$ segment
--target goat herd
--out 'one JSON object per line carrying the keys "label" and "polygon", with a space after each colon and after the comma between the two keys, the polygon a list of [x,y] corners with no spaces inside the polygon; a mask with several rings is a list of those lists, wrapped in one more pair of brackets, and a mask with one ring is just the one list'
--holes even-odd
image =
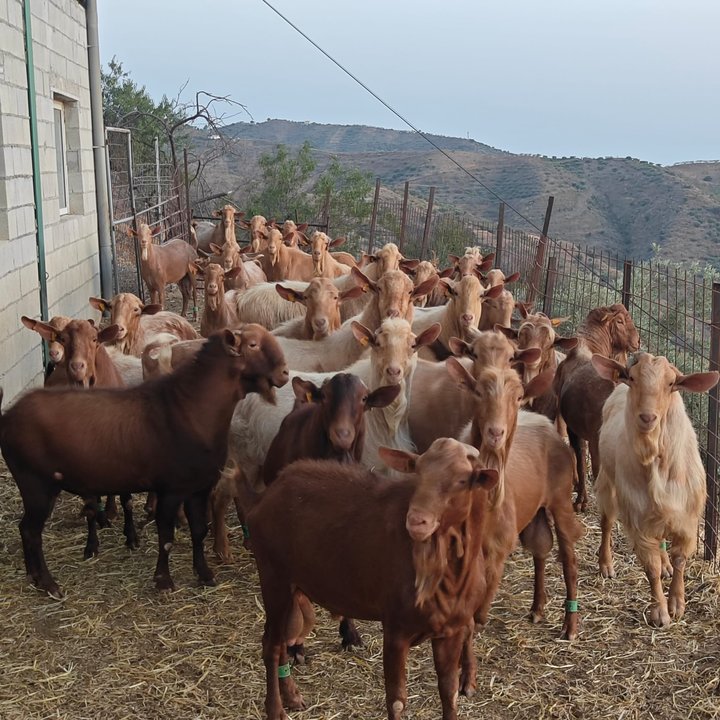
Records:
{"label": "goat herd", "polygon": [[[174,589],[169,564],[177,514],[184,510],[192,540],[193,567],[203,585],[215,584],[203,547],[211,514],[215,554],[223,561],[232,557],[224,517],[233,500],[257,563],[266,616],[262,653],[267,675],[266,714],[272,720],[305,706],[289,668],[305,659],[304,640],[314,625],[313,601],[339,616],[343,647],[361,643],[352,618],[382,621],[387,715],[399,720],[408,704],[405,669],[409,647],[431,638],[444,720],[455,720],[458,692],[471,696],[476,689],[475,629],[484,627],[508,557],[518,540],[533,554],[535,571],[531,620],[542,620],[546,600],[544,568],[556,535],[567,593],[561,637],[572,640],[578,633],[576,542],[582,531],[575,514],[587,504],[585,446],[589,448],[601,525],[600,574],[614,577],[610,530],[619,518],[648,577],[652,595],[649,623],[664,627],[685,612],[684,568],[694,549],[706,490],[696,437],[678,390],[705,392],[718,382],[718,372],[684,375],[665,358],[639,352],[641,338],[623,305],[594,308],[574,338],[556,334],[560,322],[515,301],[506,285],[516,278],[491,268],[492,258],[471,247],[440,274],[431,263],[404,259],[393,243],[362,259],[329,250],[341,242],[289,222],[281,228],[257,215],[247,223],[228,205],[220,223],[193,226],[194,247],[178,239],[155,245],[149,226],[140,225],[141,270],[154,304],[145,305],[131,293],[89,302],[112,316],[102,331],[92,321],[55,317],[48,323],[23,317],[24,324],[47,340],[53,365],[44,389],[26,392],[0,418],[0,448],[25,505],[20,530],[27,574],[38,588],[56,597],[62,593],[43,559],[42,531],[61,489],[84,497],[88,529],[85,558],[98,554],[98,530],[115,511],[114,495],[121,497],[127,547],[138,546],[130,493],[146,492],[158,529],[158,557],[154,579],[159,590]],[[205,297],[199,337],[185,317],[198,275],[203,276]],[[175,282],[183,295],[182,316],[162,309],[166,284]],[[236,221],[250,232],[250,244],[241,248],[235,235]],[[667,599],[661,581],[671,576]]]}

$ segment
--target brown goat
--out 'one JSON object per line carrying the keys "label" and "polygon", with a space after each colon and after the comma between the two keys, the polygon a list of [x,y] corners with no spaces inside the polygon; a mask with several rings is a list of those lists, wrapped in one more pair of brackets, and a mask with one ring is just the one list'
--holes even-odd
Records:
{"label": "brown goat", "polygon": [[[540,622],[546,601],[545,580],[545,562],[552,548],[552,535],[547,516],[554,520],[566,587],[566,609],[561,638],[572,639],[576,637],[578,624],[577,601],[577,567],[574,544],[582,533],[573,511],[571,499],[574,471],[571,454],[548,419],[538,415],[522,413],[522,422],[517,421],[521,402],[544,392],[552,383],[552,373],[547,371],[537,376],[525,387],[515,371],[490,368],[481,371],[476,380],[454,357],[447,361],[448,372],[476,399],[473,420],[466,437],[478,449],[481,464],[495,468],[499,474],[498,486],[490,498],[491,511],[484,546],[487,589],[475,617],[482,627],[487,623],[489,609],[502,577],[505,561],[515,546],[517,537],[533,555],[535,568],[534,597],[530,615],[532,622]],[[469,640],[464,654],[462,690],[471,695],[475,688],[475,660]]]}
{"label": "brown goat", "polygon": [[232,279],[242,272],[237,267],[225,271],[219,264],[209,263],[205,266],[196,265],[197,272],[204,278],[205,292],[205,300],[200,325],[200,334],[207,338],[213,333],[224,328],[232,329],[239,326],[240,322],[236,310],[236,304],[228,302],[225,296],[225,283],[227,279]]}
{"label": "brown goat", "polygon": [[238,211],[231,205],[227,204],[220,210],[214,211],[213,216],[220,218],[220,222],[216,224],[206,222],[198,223],[196,227],[196,236],[198,244],[197,249],[207,253],[211,251],[210,245],[212,243],[219,246],[225,242],[226,234],[230,228],[234,236],[234,227],[236,222],[239,222],[245,213]]}
{"label": "brown goat", "polygon": [[579,343],[558,366],[553,385],[554,391],[558,398],[558,410],[567,427],[568,438],[576,456],[577,466],[577,491],[575,503],[576,510],[585,510],[587,504],[585,440],[589,446],[593,478],[597,477],[599,466],[598,438],[601,424],[603,405],[614,389],[614,383],[599,376],[592,366],[591,358],[595,352],[625,364],[629,352],[637,351],[640,344],[638,332],[627,309],[621,303],[591,310],[584,323],[578,330]]}
{"label": "brown goat", "polygon": [[[113,341],[119,328],[112,324],[99,332],[92,320],[69,320],[58,330],[55,325],[22,317],[23,323],[37,332],[52,346],[57,346],[62,360],[45,382],[45,387],[108,388],[119,388],[125,385],[122,376],[102,343]],[[97,527],[109,527],[109,521],[118,516],[114,495],[109,495],[103,504],[100,497],[86,497],[84,511],[88,528],[88,537],[83,553],[85,559],[98,555],[99,547]],[[124,515],[124,531],[127,547],[138,548],[138,538],[133,520],[130,494],[122,494],[121,499]]]}
{"label": "brown goat", "polygon": [[260,215],[255,215],[248,221],[240,220],[239,225],[243,228],[248,230],[249,236],[249,243],[252,252],[259,252],[263,250],[268,237],[269,227],[266,218]]}
{"label": "brown goat", "polygon": [[406,479],[386,479],[362,467],[345,465],[330,461],[299,461],[286,468],[249,514],[248,522],[259,573],[266,616],[262,647],[267,677],[265,708],[268,720],[284,720],[283,706],[299,710],[305,704],[287,668],[286,642],[296,626],[299,592],[336,614],[382,621],[387,717],[391,720],[400,718],[408,703],[405,668],[409,647],[431,637],[444,720],[456,720],[457,670],[464,641],[470,633],[474,610],[481,602],[485,585],[481,545],[487,518],[487,491],[497,480],[496,472],[483,470],[476,462],[477,450],[445,437],[420,456],[398,450],[383,449],[383,459],[397,471],[417,473]]}
{"label": "brown goat", "polygon": [[164,308],[165,289],[168,284],[176,282],[183,298],[181,315],[185,318],[191,295],[193,299],[193,308],[197,306],[196,288],[193,273],[189,271],[188,265],[197,259],[197,252],[190,244],[178,238],[169,240],[160,246],[153,243],[153,235],[159,231],[160,225],[152,231],[147,224],[141,223],[137,233],[130,228],[129,233],[135,236],[141,250],[140,268],[142,277],[150,291],[151,303],[156,303]]}
{"label": "brown goat", "polygon": [[261,262],[262,268],[269,281],[300,280],[309,282],[314,276],[313,263],[312,257],[296,247],[289,247],[284,244],[281,232],[275,228],[270,228],[268,232]]}
{"label": "brown goat", "polygon": [[330,252],[330,248],[337,247],[345,242],[345,238],[337,238],[333,240],[324,232],[315,231],[311,236],[309,242],[313,266],[313,274],[317,277],[333,278],[350,274],[350,266],[337,260]]}
{"label": "brown goat", "polygon": [[[228,429],[235,404],[248,392],[259,392],[272,399],[275,388],[287,382],[288,371],[276,339],[262,327],[250,325],[235,333],[224,331],[207,340],[194,362],[188,363],[169,376],[128,389],[97,389],[80,392],[62,388],[31,391],[20,398],[0,419],[0,449],[20,491],[25,510],[20,526],[26,570],[38,588],[58,597],[61,591],[47,568],[42,551],[42,531],[60,489],[85,497],[108,493],[156,491],[158,498],[157,519],[159,550],[155,579],[158,590],[173,589],[168,560],[174,533],[174,519],[180,503],[184,502],[193,544],[193,566],[202,584],[214,585],[214,577],[205,559],[202,543],[207,532],[207,501],[227,457]],[[42,437],[42,453],[36,447]]]}

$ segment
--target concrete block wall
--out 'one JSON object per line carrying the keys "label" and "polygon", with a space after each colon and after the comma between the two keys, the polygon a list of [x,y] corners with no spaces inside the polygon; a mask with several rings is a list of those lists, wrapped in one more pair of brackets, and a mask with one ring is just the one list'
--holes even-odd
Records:
{"label": "concrete block wall", "polygon": [[[45,234],[45,253],[49,315],[97,318],[98,313],[89,307],[88,297],[100,294],[99,267],[85,16],[83,7],[75,0],[31,0],[39,149]],[[39,336],[21,326],[20,315],[40,318],[40,303],[26,68],[23,29],[23,13],[21,0],[0,0],[0,97],[0,384],[8,402],[25,388],[42,384],[42,354]],[[53,103],[55,99],[65,102],[69,201],[69,213],[60,215],[56,165]]]}

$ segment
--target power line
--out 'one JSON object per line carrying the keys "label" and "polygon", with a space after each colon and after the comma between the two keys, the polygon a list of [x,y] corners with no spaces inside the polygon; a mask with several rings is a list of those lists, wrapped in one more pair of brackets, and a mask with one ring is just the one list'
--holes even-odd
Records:
{"label": "power line", "polygon": [[340,69],[410,128],[444,156],[458,168],[498,200],[502,202],[511,210],[538,232],[542,232],[538,226],[483,182],[473,173],[456,160],[400,113],[384,100],[367,85],[326,51],[288,18],[284,15],[267,0],[260,0],[326,57]]}

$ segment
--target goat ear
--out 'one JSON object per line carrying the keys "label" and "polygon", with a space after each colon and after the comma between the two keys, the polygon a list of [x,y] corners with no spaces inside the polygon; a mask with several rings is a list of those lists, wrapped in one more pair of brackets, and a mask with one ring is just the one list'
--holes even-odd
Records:
{"label": "goat ear", "polygon": [[235,221],[239,223],[240,218],[244,217],[246,212],[235,209],[234,212]]}
{"label": "goat ear", "polygon": [[188,267],[190,271],[198,274],[204,276],[205,271],[205,267],[203,265],[200,260],[196,260],[193,262],[189,263]]}
{"label": "goat ear", "polygon": [[415,339],[413,349],[416,350],[423,346],[430,345],[436,341],[439,336],[442,329],[442,325],[436,322],[431,325],[420,333]]}
{"label": "goat ear", "polygon": [[454,287],[454,282],[446,278],[440,278],[437,285],[439,290],[443,292],[447,296],[456,296],[457,293]]}
{"label": "goat ear", "polygon": [[305,299],[303,294],[277,283],[275,286],[277,293],[284,299],[290,302],[298,302],[305,305]]}
{"label": "goat ear", "polygon": [[410,473],[415,472],[417,462],[419,455],[399,449],[382,446],[379,446],[378,453],[380,457],[387,466],[397,471],[404,473]]}
{"label": "goat ear", "polygon": [[459,338],[455,337],[451,337],[448,342],[449,348],[453,354],[458,357],[466,356],[475,359],[475,355],[471,344],[466,342]]}
{"label": "goat ear", "polygon": [[519,301],[515,303],[515,307],[519,312],[522,318],[525,319],[527,318],[531,311],[534,303],[524,303]]}
{"label": "goat ear", "polygon": [[576,347],[579,341],[578,337],[556,337],[553,345],[563,350],[568,351]]}
{"label": "goat ear", "polygon": [[298,376],[292,378],[292,386],[296,399],[301,403],[306,404],[304,403],[310,404],[321,401],[321,390],[311,381],[305,380]]}
{"label": "goat ear", "polygon": [[302,223],[298,225],[297,226],[296,230],[302,233],[308,228],[309,224],[307,223]]}
{"label": "goat ear", "polygon": [[211,242],[210,244],[209,242],[209,247],[214,254],[217,255],[221,255],[222,253],[222,248],[216,244]]}
{"label": "goat ear", "polygon": [[526,348],[522,350],[517,350],[513,357],[513,362],[534,363],[540,359],[542,352],[540,348],[534,347],[530,348]]}
{"label": "goat ear", "polygon": [[219,210],[215,210],[214,212],[213,210],[212,216],[215,217],[219,218],[222,217],[222,212]]}
{"label": "goat ear", "polygon": [[402,389],[400,384],[393,385],[381,386],[373,391],[367,396],[366,405],[367,408],[383,408],[391,404],[399,395]]}
{"label": "goat ear", "polygon": [[598,374],[603,378],[612,382],[623,381],[627,380],[629,377],[626,366],[610,358],[596,353],[592,356],[591,361],[593,366]]}
{"label": "goat ear", "polygon": [[98,343],[109,343],[114,341],[117,337],[119,330],[119,325],[113,324],[106,327],[98,332],[97,339]]}
{"label": "goat ear", "polygon": [[352,321],[351,326],[351,330],[355,338],[363,347],[367,347],[369,345],[376,346],[374,332],[370,330],[360,323],[356,321]]}
{"label": "goat ear", "polygon": [[331,248],[337,247],[343,244],[346,240],[345,238],[339,237],[341,238],[337,238],[330,242],[328,247]]}
{"label": "goat ear", "polygon": [[161,304],[147,304],[149,305],[144,305],[141,311],[141,314],[146,315],[152,315],[162,311],[163,307]]}
{"label": "goat ear", "polygon": [[505,278],[505,284],[516,282],[520,277],[520,272],[515,272]]}
{"label": "goat ear", "polygon": [[499,483],[499,474],[497,470],[488,468],[476,468],[472,471],[469,485],[472,487],[482,488],[487,491],[492,490]]}
{"label": "goat ear", "polygon": [[110,311],[111,307],[111,302],[101,298],[89,297],[89,304],[96,309],[102,312]]}
{"label": "goat ear", "polygon": [[482,299],[492,299],[496,298],[500,296],[504,290],[504,284],[501,283],[492,287],[488,289],[482,297]]}
{"label": "goat ear", "polygon": [[162,226],[163,225],[159,224],[157,226],[151,229],[151,236],[154,236],[158,234],[162,231]]}
{"label": "goat ear", "polygon": [[550,368],[540,373],[525,386],[523,397],[524,400],[528,400],[542,395],[549,391],[552,385],[555,374],[555,368]]}
{"label": "goat ear", "polygon": [[234,279],[243,272],[243,268],[239,266],[232,268],[224,273],[224,279]]}
{"label": "goat ear", "polygon": [[565,322],[571,318],[568,316],[564,316],[566,317],[561,317],[551,318],[550,321],[553,328],[557,327]]}
{"label": "goat ear", "polygon": [[417,268],[420,263],[420,259],[404,259],[399,262],[400,268],[404,271],[413,270]]}
{"label": "goat ear", "polygon": [[363,290],[360,286],[355,286],[341,293],[339,297],[340,302],[343,302],[347,300],[354,299],[359,297],[363,294]]}
{"label": "goat ear", "polygon": [[239,226],[244,229],[249,230],[250,226],[248,222],[244,220],[240,219],[238,222]]}
{"label": "goat ear", "polygon": [[356,267],[351,268],[351,272],[356,284],[362,288],[363,292],[371,291],[377,293],[379,292],[379,287],[375,282],[371,280],[360,270]]}
{"label": "goat ear", "polygon": [[711,372],[697,373],[679,376],[674,383],[673,390],[682,390],[690,392],[706,392],[715,386],[720,378],[720,374],[716,370]]}
{"label": "goat ear", "polygon": [[[57,330],[50,324],[40,321],[34,321],[27,318],[23,318],[23,324],[29,328],[40,334],[41,337],[48,342],[55,342],[57,339]],[[31,320],[32,325],[25,323],[25,320]]]}
{"label": "goat ear", "polygon": [[287,234],[282,237],[283,244],[287,245],[289,246],[294,238],[295,232],[294,230],[287,233]]}
{"label": "goat ear", "polygon": [[298,243],[304,246],[310,245],[310,241],[304,233],[298,233]]}
{"label": "goat ear", "polygon": [[444,278],[449,278],[453,275],[455,271],[455,267],[448,267],[450,268],[446,268],[438,273],[438,274],[441,279]]}
{"label": "goat ear", "polygon": [[496,323],[493,328],[494,331],[505,335],[508,339],[512,341],[516,341],[518,337],[518,331],[515,329],[506,327],[498,323]]}
{"label": "goat ear", "polygon": [[476,381],[472,374],[460,363],[456,357],[451,356],[446,359],[446,368],[451,378],[462,388],[474,393],[476,388]]}
{"label": "goat ear", "polygon": [[38,321],[30,318],[26,316],[21,316],[21,321],[23,325],[27,328],[31,330],[35,330],[35,327]]}
{"label": "goat ear", "polygon": [[486,271],[492,268],[494,257],[494,253],[485,257],[478,265],[478,269],[482,271]]}
{"label": "goat ear", "polygon": [[453,263],[451,264],[456,264],[459,262],[460,258],[458,255],[452,254],[448,254],[448,262]]}
{"label": "goat ear", "polygon": [[415,298],[422,297],[431,293],[433,289],[437,286],[439,280],[438,276],[432,276],[413,289],[412,293],[412,297]]}
{"label": "goat ear", "polygon": [[131,238],[135,237],[136,238],[138,237],[138,233],[131,227],[127,225],[126,232],[127,237]]}

